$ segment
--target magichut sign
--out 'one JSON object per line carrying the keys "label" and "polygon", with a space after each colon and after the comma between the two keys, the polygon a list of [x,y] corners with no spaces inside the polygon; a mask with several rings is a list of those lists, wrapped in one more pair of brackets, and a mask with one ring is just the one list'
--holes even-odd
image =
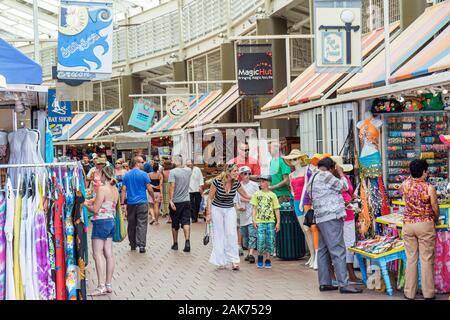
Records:
{"label": "magichut sign", "polygon": [[58,54],[57,77],[61,79],[96,80],[104,80],[110,78],[112,71],[112,47],[113,25],[113,16],[112,3],[102,2],[92,2],[66,1],[62,0],[60,6],[58,44]]}
{"label": "magichut sign", "polygon": [[362,27],[361,12],[361,1],[341,1],[315,0],[315,54],[316,68],[318,72],[352,72],[359,71],[362,64],[361,31]]}

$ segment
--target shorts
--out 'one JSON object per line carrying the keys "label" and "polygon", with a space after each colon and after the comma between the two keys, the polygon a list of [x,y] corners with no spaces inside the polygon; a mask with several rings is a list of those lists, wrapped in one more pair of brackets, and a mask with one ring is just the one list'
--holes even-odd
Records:
{"label": "shorts", "polygon": [[344,230],[343,228],[344,239],[346,250],[346,263],[353,263],[354,261],[354,254],[347,249],[355,245],[356,238],[355,231],[355,223],[354,219],[349,221],[344,221]]}
{"label": "shorts", "polygon": [[190,225],[191,221],[191,208],[190,201],[188,201],[184,202],[174,203],[176,207],[176,211],[175,211],[169,206],[170,211],[170,215],[172,222],[172,228],[176,230],[185,225]]}
{"label": "shorts", "polygon": [[161,203],[161,193],[159,192],[154,192],[154,202],[157,203]]}
{"label": "shorts", "polygon": [[299,200],[294,200],[294,207],[295,213],[297,217],[300,217],[304,215],[304,212],[303,207],[301,211],[299,206],[301,201]]}
{"label": "shorts", "polygon": [[258,254],[267,253],[273,254],[274,252],[275,240],[275,223],[258,223],[257,226],[257,248]]}
{"label": "shorts", "polygon": [[252,223],[248,225],[240,227],[240,231],[242,236],[242,243],[243,247],[250,249],[256,249],[257,245],[257,232]]}
{"label": "shorts", "polygon": [[109,238],[113,238],[114,233],[115,229],[115,220],[113,219],[100,219],[96,220],[92,220],[93,225],[91,238],[93,239],[106,240]]}

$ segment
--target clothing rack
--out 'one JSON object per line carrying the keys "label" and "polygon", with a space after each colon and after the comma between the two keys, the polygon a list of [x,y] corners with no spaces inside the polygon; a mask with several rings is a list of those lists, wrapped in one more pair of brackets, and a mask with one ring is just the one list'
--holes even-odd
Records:
{"label": "clothing rack", "polygon": [[78,166],[78,162],[74,161],[72,162],[59,162],[51,163],[31,164],[10,164],[0,165],[0,169],[7,168],[14,168],[33,167],[66,167],[64,166],[70,167],[74,167]]}

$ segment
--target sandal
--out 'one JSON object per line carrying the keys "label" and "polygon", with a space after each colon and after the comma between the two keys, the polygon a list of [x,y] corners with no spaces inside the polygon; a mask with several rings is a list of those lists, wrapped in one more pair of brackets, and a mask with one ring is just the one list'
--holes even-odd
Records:
{"label": "sandal", "polygon": [[108,293],[112,293],[113,292],[112,285],[113,284],[107,284],[105,285],[106,289],[107,294]]}
{"label": "sandal", "polygon": [[235,271],[239,271],[240,269],[239,265],[237,264],[232,264],[232,270]]}
{"label": "sandal", "polygon": [[104,287],[106,286],[99,286],[90,294],[88,295],[91,296],[102,296],[106,294],[107,292],[106,288]]}

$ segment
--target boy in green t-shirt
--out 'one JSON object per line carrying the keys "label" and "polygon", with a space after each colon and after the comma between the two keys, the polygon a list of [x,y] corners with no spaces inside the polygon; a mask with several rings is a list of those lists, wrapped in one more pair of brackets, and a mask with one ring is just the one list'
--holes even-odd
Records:
{"label": "boy in green t-shirt", "polygon": [[280,228],[280,214],[279,210],[280,206],[278,199],[274,192],[270,191],[269,188],[271,177],[269,176],[261,176],[257,179],[260,181],[261,190],[256,192],[252,197],[250,202],[253,206],[252,214],[254,227],[257,229],[257,247],[258,255],[257,268],[272,268],[270,257],[274,252],[275,232],[279,232]]}

